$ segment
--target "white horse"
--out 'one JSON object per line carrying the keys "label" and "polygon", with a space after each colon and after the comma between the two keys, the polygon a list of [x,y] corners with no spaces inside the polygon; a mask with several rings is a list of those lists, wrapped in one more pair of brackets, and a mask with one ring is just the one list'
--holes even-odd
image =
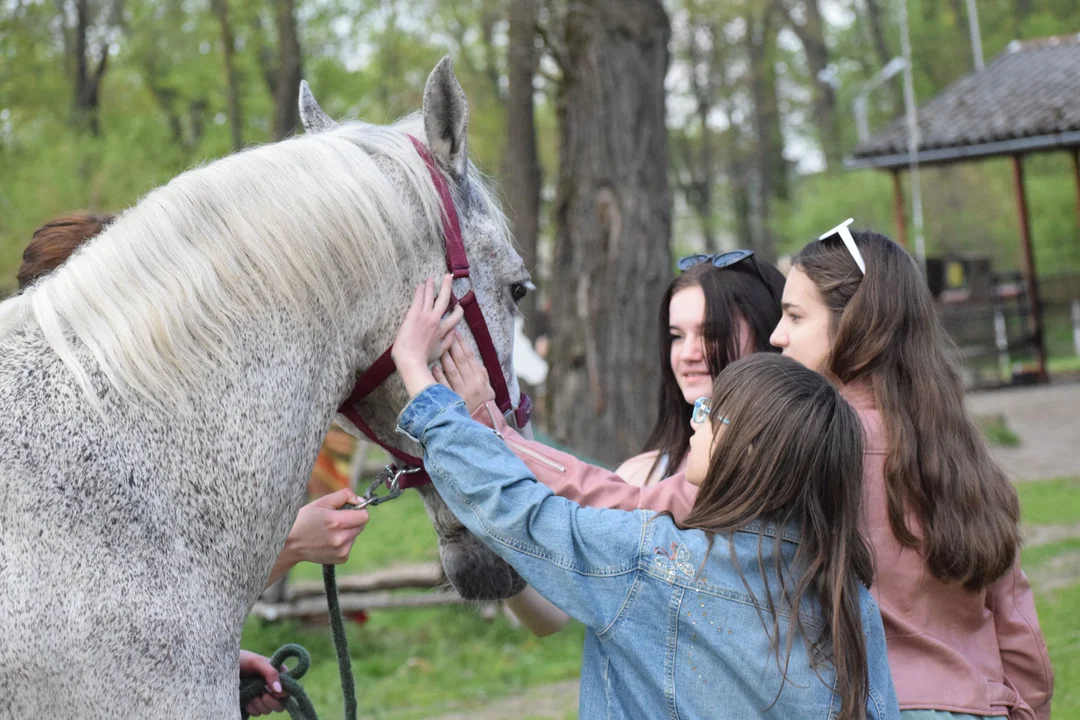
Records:
{"label": "white horse", "polygon": [[[307,95],[300,104],[308,135],[242,152],[179,176],[149,194],[51,275],[0,305],[0,701],[0,718],[237,718],[238,649],[243,621],[261,591],[298,510],[320,443],[356,376],[389,345],[419,280],[445,273],[440,202],[427,167],[406,133],[425,141],[451,188],[473,270],[471,282],[487,320],[512,397],[519,394],[511,363],[514,303],[529,278],[495,201],[466,156],[467,103],[447,57],[434,69],[425,87],[423,112],[389,127],[330,121]],[[521,579],[461,528],[429,486],[421,490],[440,537],[441,556],[450,582],[467,598],[505,597],[521,589]],[[392,427],[407,396],[395,376],[357,408],[381,437],[416,455]],[[354,552],[373,552],[361,536]]]}

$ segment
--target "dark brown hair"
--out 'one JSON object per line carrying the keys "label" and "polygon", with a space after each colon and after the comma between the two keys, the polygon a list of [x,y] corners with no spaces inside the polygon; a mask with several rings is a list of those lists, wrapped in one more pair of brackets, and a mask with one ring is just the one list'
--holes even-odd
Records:
{"label": "dark brown hair", "polygon": [[[688,421],[692,407],[684,398],[671,367],[670,301],[677,292],[690,287],[700,287],[705,297],[705,316],[703,328],[706,358],[710,373],[714,378],[730,363],[739,357],[739,340],[737,330],[737,317],[742,316],[749,325],[755,351],[779,351],[770,345],[769,338],[781,318],[779,299],[782,295],[785,279],[776,268],[755,258],[719,269],[706,262],[694,266],[674,279],[661,300],[659,316],[661,378],[656,422],[644,447],[644,451],[659,451],[649,473],[650,478],[666,457],[665,477],[675,474],[687,455],[692,431]],[[771,288],[765,285],[753,266],[755,261]]]}
{"label": "dark brown hair", "polygon": [[[966,411],[956,349],[940,323],[930,291],[912,257],[885,236],[867,231],[852,233],[866,263],[866,276],[861,274],[847,249],[838,238],[812,242],[793,259],[794,266],[805,272],[832,313],[831,350],[825,369],[842,383],[869,382],[888,435],[885,475],[891,531],[902,545],[919,550],[936,579],[960,584],[969,591],[985,588],[1011,569],[1020,541],[1018,528],[1019,508],[1016,490],[990,455],[984,439]],[[913,529],[904,519],[908,513],[919,525]]]}
{"label": "dark brown hair", "polygon": [[85,241],[101,233],[107,224],[113,220],[115,216],[111,215],[100,216],[87,213],[72,213],[51,220],[37,229],[23,254],[23,261],[17,273],[18,286],[22,289],[38,278],[51,272],[62,264]]}
{"label": "dark brown hair", "polygon": [[[755,521],[775,526],[772,567],[767,569],[761,552],[766,535],[759,530],[758,559],[765,584],[764,604],[772,618],[770,636],[782,669],[786,667],[797,634],[803,636],[814,667],[822,657],[835,665],[837,689],[842,699],[840,718],[864,718],[868,691],[868,664],[859,585],[869,586],[873,571],[870,551],[859,532],[863,459],[862,431],[858,416],[827,379],[788,357],[756,352],[727,366],[715,379],[711,415],[728,417],[730,424],[713,423],[714,431],[724,426],[724,436],[715,443],[708,470],[689,515],[678,527],[701,529],[709,535],[710,549],[716,534],[740,531]],[[821,631],[808,633],[799,610],[808,591],[818,598],[821,610]],[[801,538],[793,561],[789,565],[781,554],[781,528],[796,527]],[[791,617],[787,639],[781,642],[780,615]],[[773,591],[768,578],[779,578],[780,587]],[[742,575],[732,544],[731,558]],[[755,598],[763,624],[762,602]],[[780,655],[781,643],[786,647],[783,661]]]}

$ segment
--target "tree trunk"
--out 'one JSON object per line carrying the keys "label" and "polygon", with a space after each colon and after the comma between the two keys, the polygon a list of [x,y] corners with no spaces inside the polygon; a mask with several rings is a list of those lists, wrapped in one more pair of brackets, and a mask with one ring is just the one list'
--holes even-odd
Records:
{"label": "tree trunk", "polygon": [[841,169],[843,151],[836,119],[836,95],[833,87],[819,79],[819,74],[829,66],[829,53],[824,37],[824,24],[821,14],[818,0],[804,0],[803,5],[805,13],[805,23],[799,23],[792,15],[788,6],[788,15],[791,27],[798,36],[806,54],[813,99],[813,111],[819,134],[819,138],[829,171],[835,171]]}
{"label": "tree trunk", "polygon": [[779,134],[779,118],[773,51],[776,30],[774,21],[775,9],[770,2],[763,10],[751,8],[747,20],[747,38],[751,95],[753,104],[754,130],[754,156],[757,180],[755,213],[757,226],[755,251],[767,262],[776,262],[776,241],[771,225],[772,199],[786,195],[786,172],[783,165],[782,140]]}
{"label": "tree trunk", "polygon": [[[505,161],[505,193],[513,221],[513,232],[527,268],[534,273],[537,265],[537,248],[542,177],[538,158],[534,111],[534,74],[537,62],[536,38],[539,0],[511,0],[508,57],[509,86],[506,108],[507,143]],[[530,337],[535,338],[534,314],[537,308],[536,293],[529,293],[522,303],[521,309],[526,321],[525,330]]]}
{"label": "tree trunk", "polygon": [[[95,68],[91,70],[91,61],[88,55],[88,31],[91,23],[88,0],[76,0],[76,24],[73,48],[67,41],[65,32],[65,43],[74,54],[74,114],[76,127],[90,132],[95,136],[100,135],[99,114],[99,98],[100,84],[107,67],[108,53],[108,44],[103,42],[100,51],[100,56]],[[63,15],[60,21],[66,26]]]}
{"label": "tree trunk", "polygon": [[273,128],[273,140],[283,140],[296,128],[299,119],[298,106],[299,89],[302,71],[301,50],[299,41],[294,0],[276,0],[279,58],[274,94],[275,102],[275,114]]}
{"label": "tree trunk", "polygon": [[550,381],[553,436],[605,462],[615,463],[640,450],[653,420],[652,400],[644,390],[656,384],[659,339],[653,326],[660,298],[671,277],[671,198],[668,175],[668,138],[665,126],[665,90],[670,24],[660,0],[577,0],[569,4],[560,51],[566,53],[558,102],[560,129],[560,161],[556,210],[557,237],[552,289],[554,330]]}
{"label": "tree trunk", "polygon": [[[885,66],[893,56],[888,45],[883,15],[879,0],[863,0],[866,7],[866,12],[871,39],[881,67]],[[890,94],[892,111],[894,115],[898,114],[903,107],[902,76],[898,76],[887,84]]]}
{"label": "tree trunk", "polygon": [[221,29],[226,78],[228,112],[232,137],[232,149],[236,151],[240,150],[243,144],[241,107],[239,97],[239,80],[234,61],[235,51],[235,43],[228,15],[228,0],[211,0],[213,10],[219,22]]}

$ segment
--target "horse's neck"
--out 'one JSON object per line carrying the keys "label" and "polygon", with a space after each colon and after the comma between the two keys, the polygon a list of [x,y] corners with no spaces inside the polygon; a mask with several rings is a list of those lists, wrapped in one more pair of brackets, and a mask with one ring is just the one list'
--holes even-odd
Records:
{"label": "horse's neck", "polygon": [[[183,522],[178,530],[191,546],[209,553],[207,572],[221,572],[240,584],[239,593],[247,603],[253,600],[280,550],[304,497],[311,468],[342,393],[347,372],[333,340],[298,323],[265,317],[246,325],[240,332],[229,365],[222,365],[210,375],[193,402],[192,412],[179,412],[175,418],[153,418],[146,428],[168,452],[200,453],[203,457],[178,458],[178,464],[189,469],[170,477],[172,499]],[[189,443],[179,443],[177,436],[188,439]]]}

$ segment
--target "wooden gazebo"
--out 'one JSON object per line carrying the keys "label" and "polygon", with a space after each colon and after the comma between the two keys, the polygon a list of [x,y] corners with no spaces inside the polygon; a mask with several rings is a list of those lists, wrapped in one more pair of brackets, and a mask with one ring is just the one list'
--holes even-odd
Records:
{"label": "wooden gazebo", "polygon": [[[1080,35],[1013,42],[982,70],[959,79],[918,109],[920,139],[918,158],[919,165],[939,165],[1007,156],[1011,159],[1024,263],[1023,270],[1032,313],[1033,340],[1040,376],[1046,378],[1046,357],[1038,280],[1035,266],[1024,180],[1023,156],[1036,152],[1063,151],[1071,154],[1077,190],[1077,211],[1080,218]],[[848,168],[875,168],[892,172],[895,214],[899,241],[907,246],[907,228],[901,173],[909,164],[907,125],[901,118],[859,145],[845,163]]]}

